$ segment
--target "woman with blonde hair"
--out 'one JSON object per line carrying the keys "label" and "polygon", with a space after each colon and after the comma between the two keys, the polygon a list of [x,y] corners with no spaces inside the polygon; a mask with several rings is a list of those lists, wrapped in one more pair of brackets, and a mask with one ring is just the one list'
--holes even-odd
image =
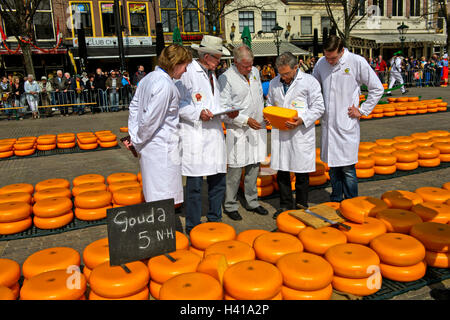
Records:
{"label": "woman with blonde hair", "polygon": [[179,119],[179,93],[173,79],[179,79],[186,70],[187,65],[192,62],[192,55],[185,47],[173,44],[163,50],[158,59],[158,66],[141,80],[129,107],[128,129],[130,136],[130,143],[124,143],[129,148],[134,147],[139,157],[142,179],[143,191],[146,202],[168,199],[174,199],[175,204],[183,203],[183,187],[182,182],[178,127]]}

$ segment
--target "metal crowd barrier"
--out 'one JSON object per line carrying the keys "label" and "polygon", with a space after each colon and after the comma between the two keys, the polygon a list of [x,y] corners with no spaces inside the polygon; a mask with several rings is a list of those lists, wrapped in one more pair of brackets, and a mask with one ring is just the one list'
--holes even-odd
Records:
{"label": "metal crowd barrier", "polygon": [[[441,73],[441,69],[422,69],[420,70],[413,70],[405,71],[401,72],[402,76],[404,82],[406,87],[438,87],[442,84]],[[383,72],[379,72],[375,71],[380,79],[380,82],[390,84],[390,71]],[[399,85],[398,81],[394,86]]]}

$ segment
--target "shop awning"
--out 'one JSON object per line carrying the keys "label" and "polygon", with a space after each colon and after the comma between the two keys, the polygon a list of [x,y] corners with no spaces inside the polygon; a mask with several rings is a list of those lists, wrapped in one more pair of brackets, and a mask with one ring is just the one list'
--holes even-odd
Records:
{"label": "shop awning", "polygon": [[[405,43],[420,42],[425,42],[437,44],[446,44],[446,34],[426,33],[418,33],[416,34],[412,33],[408,33],[403,36],[405,36]],[[391,34],[365,34],[357,35],[353,34],[352,37],[374,41],[378,44],[384,44],[391,43],[396,44],[401,43],[398,32]]]}
{"label": "shop awning", "polygon": [[[274,41],[253,41],[251,44],[253,53],[255,57],[264,57],[277,56],[277,48]],[[280,54],[287,51],[291,52],[294,56],[309,55],[313,55],[310,52],[300,48],[289,42],[282,41],[280,45],[280,51],[279,49]],[[241,45],[241,42],[237,43],[230,43],[234,47]]]}
{"label": "shop awning", "polygon": [[[107,48],[97,47],[95,48],[87,48],[88,59],[119,59],[119,48]],[[156,56],[156,46],[150,46],[148,47],[134,47],[124,48],[124,52],[125,58],[138,58],[151,57]],[[78,48],[72,48],[70,49],[74,56],[74,59],[79,59]]]}

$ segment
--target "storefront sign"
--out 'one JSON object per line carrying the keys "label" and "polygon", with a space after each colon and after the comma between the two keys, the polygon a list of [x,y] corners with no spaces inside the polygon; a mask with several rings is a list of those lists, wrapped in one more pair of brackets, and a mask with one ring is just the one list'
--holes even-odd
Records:
{"label": "storefront sign", "polygon": [[[87,47],[118,47],[118,42],[116,37],[86,37],[86,43]],[[148,46],[152,45],[152,37],[123,37],[123,43],[125,47]],[[78,38],[73,38],[73,46],[78,48]]]}

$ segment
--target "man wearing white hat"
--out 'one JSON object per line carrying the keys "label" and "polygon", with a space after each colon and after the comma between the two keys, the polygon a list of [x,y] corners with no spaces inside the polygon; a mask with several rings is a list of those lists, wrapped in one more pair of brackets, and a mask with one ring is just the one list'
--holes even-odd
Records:
{"label": "man wearing white hat", "polygon": [[[219,84],[214,73],[223,55],[230,55],[229,51],[222,45],[222,38],[205,35],[199,45],[193,43],[191,47],[198,52],[199,58],[188,65],[187,70],[176,84],[180,93],[180,105],[179,114],[180,118],[181,154],[182,175],[187,177],[186,182],[186,197],[185,201],[186,225],[186,233],[189,234],[193,227],[200,224],[202,209],[202,201],[201,194],[204,176],[207,176],[209,205],[208,207],[207,220],[213,222],[221,222],[222,214],[222,205],[225,193],[225,179],[227,159],[225,139],[222,126],[223,117],[213,115],[224,111],[220,104],[220,92]],[[231,118],[238,116],[238,111],[226,114]]]}

